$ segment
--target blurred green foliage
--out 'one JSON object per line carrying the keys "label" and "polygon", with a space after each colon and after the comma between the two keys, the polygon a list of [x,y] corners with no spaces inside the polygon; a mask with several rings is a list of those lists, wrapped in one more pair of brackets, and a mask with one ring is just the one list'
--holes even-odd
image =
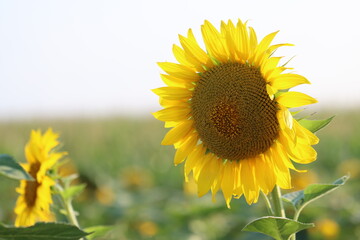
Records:
{"label": "blurred green foliage", "polygon": [[[220,192],[217,198],[217,203],[212,203],[210,194],[198,199],[193,183],[185,184],[183,180],[183,165],[174,167],[172,162],[174,153],[173,146],[161,146],[160,143],[166,131],[162,123],[151,118],[119,118],[50,120],[32,121],[0,122],[0,153],[9,154],[20,162],[24,161],[24,146],[28,140],[31,129],[39,129],[46,130],[49,126],[61,135],[62,149],[68,152],[70,161],[61,169],[65,175],[75,172],[80,174],[79,182],[87,184],[86,190],[73,202],[80,214],[79,219],[81,227],[88,227],[96,225],[115,225],[114,230],[103,239],[155,239],[159,240],[178,239],[198,240],[269,239],[263,235],[240,231],[249,221],[265,215],[266,211],[263,201],[248,207],[243,199],[234,199],[231,204],[232,208],[228,210]],[[350,172],[351,177],[347,184],[330,195],[319,200],[305,209],[299,220],[303,222],[315,222],[316,227],[301,233],[297,239],[360,239],[360,208],[358,187],[360,183],[360,114],[356,112],[340,112],[330,125],[319,132],[320,142],[316,147],[319,160],[306,166],[297,165],[299,169],[309,169],[308,173],[294,174],[293,179],[295,187],[317,182],[328,183]],[[18,185],[17,181],[0,177],[0,222],[13,225],[14,219],[13,210],[17,196],[15,189]],[[292,217],[291,207],[286,205],[288,217]],[[333,114],[323,115],[327,118]]]}

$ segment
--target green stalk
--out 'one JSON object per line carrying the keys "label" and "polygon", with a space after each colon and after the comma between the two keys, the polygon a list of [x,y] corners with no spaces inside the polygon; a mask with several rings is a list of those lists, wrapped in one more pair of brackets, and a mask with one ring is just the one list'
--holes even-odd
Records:
{"label": "green stalk", "polygon": [[282,217],[286,217],[283,205],[281,198],[281,191],[279,187],[280,186],[275,185],[275,186],[271,194],[273,203],[275,216]]}
{"label": "green stalk", "polygon": [[264,194],[261,190],[261,195],[263,198],[265,202],[269,215],[272,215],[273,217],[274,214],[271,204],[269,200],[269,199],[266,194]]}
{"label": "green stalk", "polygon": [[296,240],[296,234],[292,234],[290,237],[290,240]]}
{"label": "green stalk", "polygon": [[[70,223],[80,228],[76,215],[75,211],[72,205],[72,198],[66,199],[63,194],[64,190],[64,189],[58,182],[55,186],[56,189],[57,187],[58,195],[60,196],[60,200],[63,207],[66,212],[66,216],[69,222]],[[86,237],[82,238],[79,240],[86,240]]]}
{"label": "green stalk", "polygon": [[59,198],[66,212],[66,216],[69,222],[74,225],[78,227],[79,227],[79,224],[76,217],[76,213],[75,212],[71,202],[71,199],[65,199],[62,193],[64,192],[64,188],[58,183],[54,186],[56,187],[59,194],[57,194],[61,197]]}
{"label": "green stalk", "polygon": [[[294,216],[293,220],[298,221],[298,219],[302,210],[305,205],[303,205],[300,209],[296,210]],[[296,234],[292,234],[294,235],[291,235],[290,240],[296,240]]]}
{"label": "green stalk", "polygon": [[[283,204],[281,197],[281,192],[280,187],[276,185],[273,190],[271,194],[272,196],[273,203],[275,212],[275,216],[282,217],[284,217],[285,219],[286,216]],[[296,240],[296,234],[292,234],[290,238],[292,240]],[[295,216],[296,218],[299,216]]]}
{"label": "green stalk", "polygon": [[67,217],[69,221],[69,222],[78,227],[79,227],[79,224],[77,220],[75,211],[74,210],[72,205],[71,200],[67,200],[63,199],[65,204],[65,209],[67,213]]}

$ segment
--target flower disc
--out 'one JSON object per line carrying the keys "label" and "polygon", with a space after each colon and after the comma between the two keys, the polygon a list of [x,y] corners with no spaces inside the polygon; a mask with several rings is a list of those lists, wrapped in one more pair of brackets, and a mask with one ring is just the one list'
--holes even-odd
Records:
{"label": "flower disc", "polygon": [[232,160],[239,160],[253,157],[266,151],[271,146],[278,135],[279,124],[276,115],[277,111],[276,102],[270,98],[266,90],[266,83],[258,69],[241,63],[226,63],[218,66],[214,67],[202,74],[200,79],[195,88],[191,104],[195,127],[201,139],[209,150],[221,158]]}
{"label": "flower disc", "polygon": [[[35,206],[37,195],[37,190],[40,184],[39,184],[37,180],[33,180],[35,181],[26,181],[25,184],[25,192],[24,196],[26,204],[28,207],[32,207]],[[41,166],[39,162],[35,162],[31,164],[30,165],[29,169],[30,168],[29,173],[34,179],[38,179],[36,177],[39,170],[40,170],[40,166]]]}

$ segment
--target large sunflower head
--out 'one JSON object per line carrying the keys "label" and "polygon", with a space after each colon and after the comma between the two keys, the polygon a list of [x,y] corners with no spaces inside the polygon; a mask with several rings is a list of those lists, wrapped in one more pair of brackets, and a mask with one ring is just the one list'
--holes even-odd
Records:
{"label": "large sunflower head", "polygon": [[15,226],[29,226],[38,221],[51,221],[53,218],[50,209],[50,204],[52,203],[51,192],[51,188],[55,183],[47,174],[48,170],[52,168],[56,162],[66,154],[65,152],[57,152],[53,149],[59,145],[58,138],[58,134],[54,133],[50,128],[42,136],[40,130],[32,130],[29,142],[25,145],[25,152],[27,163],[22,164],[23,168],[34,178],[34,181],[30,181],[22,180],[19,187],[16,190],[20,195],[16,203],[15,212],[17,216],[15,222]]}
{"label": "large sunflower head", "polygon": [[281,57],[274,57],[273,53],[278,48],[292,44],[271,44],[277,32],[271,33],[258,42],[255,30],[239,20],[236,25],[230,20],[226,23],[221,21],[220,31],[206,20],[201,27],[202,35],[206,51],[200,47],[190,29],[187,36],[179,36],[181,46],[173,45],[173,53],[179,63],[163,62],[158,64],[166,72],[160,76],[167,86],[152,90],[160,97],[160,104],[165,108],[153,114],[155,118],[165,122],[165,127],[172,128],[166,135],[162,142],[163,145],[173,145],[177,149],[174,160],[175,165],[185,161],[185,180],[191,171],[198,185],[198,195],[202,196],[211,189],[213,196],[221,189],[228,206],[233,196],[238,197],[244,196],[249,204],[257,202],[260,191],[268,194],[276,184],[285,189],[291,188],[290,169],[296,170],[291,161],[304,164],[315,160],[317,154],[311,146],[318,143],[318,138],[295,120],[288,109],[314,103],[315,99],[303,93],[286,90],[301,84],[309,84],[308,80],[300,75],[287,72],[288,68],[279,64]]}

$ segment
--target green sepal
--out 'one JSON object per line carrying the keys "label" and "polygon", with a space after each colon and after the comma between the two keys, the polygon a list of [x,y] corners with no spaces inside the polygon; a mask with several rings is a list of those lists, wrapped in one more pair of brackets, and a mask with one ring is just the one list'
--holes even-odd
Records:
{"label": "green sepal", "polygon": [[76,174],[72,174],[67,176],[59,176],[59,177],[63,183],[66,187],[70,186],[72,182],[73,181],[79,177],[78,174],[74,173]]}
{"label": "green sepal", "polygon": [[294,117],[298,114],[304,111],[304,109],[299,109],[301,110],[294,111],[290,111],[291,115]]}
{"label": "green sepal", "polygon": [[88,240],[90,240],[97,239],[97,238],[105,236],[108,232],[112,230],[114,228],[111,226],[91,226],[93,227],[88,227],[84,229],[84,231],[89,233],[89,235],[85,238]]}
{"label": "green sepal", "polygon": [[67,200],[72,199],[80,194],[86,188],[86,184],[80,184],[78,185],[70,186],[65,189],[61,192],[60,193],[65,200]]}
{"label": "green sepal", "polygon": [[283,90],[278,90],[275,94],[275,98],[277,98],[281,96],[283,94],[289,91],[291,89],[281,89]]}
{"label": "green sepal", "polygon": [[335,116],[333,116],[327,119],[319,120],[302,119],[298,120],[297,120],[300,124],[301,125],[310,131],[314,133],[318,131],[328,125],[332,120]]}
{"label": "green sepal", "polygon": [[0,240],[37,240],[41,239],[52,240],[78,240],[83,237],[87,236],[88,234],[77,227],[73,225],[62,223],[49,223],[39,222],[32,226],[28,227],[13,227],[7,226],[0,224]]}
{"label": "green sepal", "polygon": [[345,184],[345,183],[349,178],[350,177],[346,175],[338,179],[334,182],[331,184],[312,184],[308,186],[303,190],[290,193],[282,196],[282,199],[287,202],[294,206],[295,209],[298,210],[303,208],[308,204],[321,197],[333,191],[341,186]]}
{"label": "green sepal", "polygon": [[310,223],[302,223],[291,219],[280,217],[267,216],[265,217],[259,218],[251,222],[244,227],[241,231],[245,231],[258,232],[270,236],[277,240],[287,240],[293,234],[302,230],[309,228],[314,227],[314,224]]}
{"label": "green sepal", "polygon": [[31,175],[30,175],[22,168],[20,164],[19,164],[10,156],[6,154],[1,154],[0,157],[0,174],[1,174],[9,178],[19,180],[23,180],[34,181],[34,180]]}

